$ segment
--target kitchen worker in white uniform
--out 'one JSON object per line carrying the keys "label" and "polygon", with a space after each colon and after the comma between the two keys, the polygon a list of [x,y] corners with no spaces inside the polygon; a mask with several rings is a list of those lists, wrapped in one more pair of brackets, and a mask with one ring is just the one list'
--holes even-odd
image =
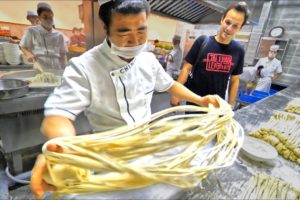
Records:
{"label": "kitchen worker in white uniform", "polygon": [[174,79],[176,80],[177,79],[180,72],[181,65],[182,59],[182,51],[180,47],[181,36],[175,35],[172,40],[173,45],[173,49],[167,56],[167,63],[166,70],[169,75]]}
{"label": "kitchen worker in white uniform", "polygon": [[251,83],[252,85],[251,90],[249,94],[250,96],[253,95],[254,90],[256,89],[257,83],[260,78],[262,78],[261,71],[264,67],[261,65],[256,68],[254,67],[246,67],[243,69],[243,73],[240,76],[240,85],[239,90],[243,89],[244,94],[247,94],[247,92],[248,86],[247,88],[248,83]]}
{"label": "kitchen worker in white uniform", "polygon": [[282,68],[281,63],[276,57],[278,49],[279,51],[279,46],[277,45],[272,45],[269,52],[268,57],[260,58],[256,65],[255,66],[256,68],[261,65],[265,67],[264,68],[261,72],[261,73],[263,76],[263,78],[259,79],[256,89],[257,90],[269,93],[271,87],[272,81],[276,80],[282,73]]}
{"label": "kitchen worker in white uniform", "polygon": [[28,28],[25,33],[20,43],[21,50],[26,56],[29,62],[34,62],[38,61],[44,68],[49,69],[64,69],[67,60],[66,55],[68,50],[62,33],[57,31],[58,30],[53,29],[53,12],[49,4],[45,3],[39,3],[37,7],[38,7],[37,11],[41,24],[34,26]]}
{"label": "kitchen worker in white uniform", "polygon": [[36,25],[40,24],[40,21],[38,16],[36,12],[32,11],[27,11],[27,15],[26,18],[33,26]]}
{"label": "kitchen worker in white uniform", "polygon": [[[92,127],[97,131],[103,131],[119,127],[128,124],[133,124],[141,120],[149,118],[151,114],[150,104],[154,90],[161,92],[166,91],[181,98],[190,100],[201,106],[208,106],[209,102],[215,106],[219,106],[214,96],[209,96],[201,97],[193,93],[180,84],[174,81],[164,70],[155,57],[153,53],[143,51],[145,50],[147,39],[147,20],[150,10],[149,3],[145,0],[139,0],[107,1],[99,0],[100,5],[99,16],[107,33],[107,37],[103,43],[86,52],[79,57],[70,59],[63,75],[62,84],[54,90],[54,93],[50,95],[45,104],[45,117],[42,124],[41,130],[44,136],[48,139],[65,136],[72,136],[76,135],[72,122],[78,114],[84,111]],[[49,189],[42,180],[42,175],[45,169],[45,162],[43,156],[39,156],[38,160],[32,172],[31,184],[31,188],[36,197],[40,197],[45,190]]]}

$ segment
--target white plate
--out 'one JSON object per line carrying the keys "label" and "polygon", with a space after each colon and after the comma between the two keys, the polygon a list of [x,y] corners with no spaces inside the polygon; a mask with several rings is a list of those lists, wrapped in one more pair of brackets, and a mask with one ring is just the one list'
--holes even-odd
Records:
{"label": "white plate", "polygon": [[264,141],[253,137],[247,136],[245,136],[244,142],[242,148],[241,147],[241,152],[250,158],[257,161],[270,161],[274,159],[278,156],[278,153],[276,149],[271,145]]}

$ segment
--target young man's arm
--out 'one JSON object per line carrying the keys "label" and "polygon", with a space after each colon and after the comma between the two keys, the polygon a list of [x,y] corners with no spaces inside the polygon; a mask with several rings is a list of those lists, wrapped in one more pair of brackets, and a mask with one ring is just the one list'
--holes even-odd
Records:
{"label": "young man's arm", "polygon": [[229,103],[233,108],[235,104],[235,100],[238,89],[239,83],[239,75],[233,75],[232,74],[230,83],[229,96]]}
{"label": "young man's arm", "polygon": [[[184,63],[186,64],[184,64],[180,73],[178,77],[177,82],[181,83],[183,85],[185,84],[188,78],[188,76],[192,68],[192,65],[186,62]],[[176,106],[180,104],[180,99],[178,97],[172,96],[171,99],[171,105]]]}

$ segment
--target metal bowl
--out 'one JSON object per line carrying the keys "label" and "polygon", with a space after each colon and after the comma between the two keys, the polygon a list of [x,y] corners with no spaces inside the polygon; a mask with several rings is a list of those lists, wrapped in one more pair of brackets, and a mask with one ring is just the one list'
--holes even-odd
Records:
{"label": "metal bowl", "polygon": [[0,99],[11,99],[21,97],[25,95],[29,90],[28,83],[27,83],[24,81],[17,79],[0,79]]}

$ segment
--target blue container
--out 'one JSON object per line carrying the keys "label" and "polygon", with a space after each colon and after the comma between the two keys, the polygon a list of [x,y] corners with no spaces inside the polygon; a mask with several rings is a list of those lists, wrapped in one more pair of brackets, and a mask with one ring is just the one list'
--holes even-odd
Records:
{"label": "blue container", "polygon": [[254,96],[244,95],[246,94],[241,94],[239,98],[240,100],[240,101],[251,104],[252,103],[254,103],[262,99],[262,98]]}
{"label": "blue container", "polygon": [[[269,96],[269,93],[264,92],[256,90],[254,90],[253,95],[254,96],[261,98],[265,98],[265,97]],[[250,94],[251,89],[249,89],[248,88],[247,93]]]}
{"label": "blue container", "polygon": [[277,90],[271,89],[270,88],[269,94],[272,95],[278,92]]}
{"label": "blue container", "polygon": [[278,92],[277,90],[272,89],[271,88],[270,93],[262,92],[263,91],[254,90],[253,94],[252,96],[248,95],[249,94],[250,94],[251,89],[248,89],[247,92],[248,94],[243,94],[243,91],[240,91],[239,96],[240,101],[251,104],[252,103],[254,103],[262,99],[274,94]]}

